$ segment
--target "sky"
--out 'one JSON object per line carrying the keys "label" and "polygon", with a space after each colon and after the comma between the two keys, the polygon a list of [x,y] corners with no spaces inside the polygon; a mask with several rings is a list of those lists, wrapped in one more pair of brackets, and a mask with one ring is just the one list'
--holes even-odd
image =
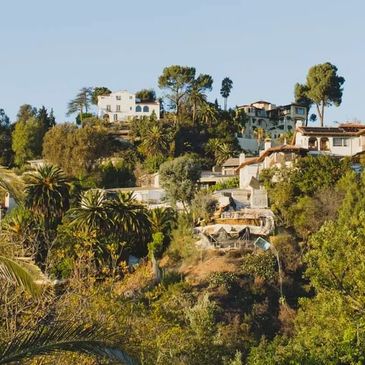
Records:
{"label": "sky", "polygon": [[37,107],[53,108],[58,122],[74,119],[65,115],[68,101],[84,86],[105,86],[114,91],[123,90],[135,92],[143,88],[155,88],[157,95],[163,95],[156,83],[164,67],[174,64],[196,67],[197,73],[209,73],[214,79],[213,91],[208,95],[209,100],[223,102],[219,92],[222,79],[227,76],[233,80],[233,88],[227,104],[232,107],[260,100],[266,100],[279,105],[292,102],[295,82],[304,82],[309,68],[315,64],[330,62],[337,66],[338,74],[346,78],[341,107],[332,107],[326,110],[325,124],[356,119],[365,122],[364,94],[365,76],[365,23],[363,19],[365,11],[365,1],[361,0],[255,0],[127,0],[52,0],[3,0],[1,5],[0,38],[0,105],[14,122],[20,104],[27,103]]}

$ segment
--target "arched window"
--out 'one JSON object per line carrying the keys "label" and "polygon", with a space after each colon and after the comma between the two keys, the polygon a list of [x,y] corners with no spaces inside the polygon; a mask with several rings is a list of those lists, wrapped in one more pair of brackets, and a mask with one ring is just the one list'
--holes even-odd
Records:
{"label": "arched window", "polygon": [[323,151],[328,151],[330,150],[329,143],[329,139],[326,137],[322,137],[320,140],[320,150]]}
{"label": "arched window", "polygon": [[318,142],[316,137],[310,137],[308,141],[308,146],[309,150],[318,150]]}
{"label": "arched window", "polygon": [[144,106],[143,108],[143,112],[149,112],[149,107],[148,106]]}
{"label": "arched window", "polygon": [[140,105],[136,106],[136,112],[142,112],[142,109]]}

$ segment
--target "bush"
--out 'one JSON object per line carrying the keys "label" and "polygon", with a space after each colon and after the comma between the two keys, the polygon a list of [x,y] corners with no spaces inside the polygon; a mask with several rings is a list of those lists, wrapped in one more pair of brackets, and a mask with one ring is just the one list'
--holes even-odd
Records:
{"label": "bush", "polygon": [[267,281],[271,281],[275,280],[276,274],[276,260],[274,256],[270,253],[264,253],[260,254],[248,254],[244,257],[242,267],[242,273],[254,277],[259,277]]}
{"label": "bush", "polygon": [[231,289],[234,284],[237,280],[237,276],[233,273],[229,272],[216,272],[218,273],[213,273],[209,278],[209,287],[211,287],[224,286],[227,290]]}

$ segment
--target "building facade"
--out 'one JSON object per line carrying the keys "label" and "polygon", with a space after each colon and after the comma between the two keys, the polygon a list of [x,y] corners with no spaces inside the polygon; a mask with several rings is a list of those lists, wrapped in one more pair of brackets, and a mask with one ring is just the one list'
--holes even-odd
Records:
{"label": "building facade", "polygon": [[134,94],[127,91],[118,91],[106,96],[98,96],[98,114],[100,118],[107,118],[111,122],[115,122],[124,121],[130,118],[139,117],[150,116],[154,113],[159,120],[160,116],[160,104],[157,100],[152,102],[148,101],[141,102]]}
{"label": "building facade", "polygon": [[239,106],[238,109],[244,111],[247,117],[247,121],[244,129],[238,139],[241,148],[248,151],[257,151],[260,147],[258,141],[264,137],[269,137],[273,140],[277,139],[286,133],[290,132],[294,132],[297,121],[304,123],[307,119],[307,109],[303,106],[295,103],[279,106],[266,101],[258,101],[250,104]]}
{"label": "building facade", "polygon": [[339,127],[304,127],[299,124],[296,129],[294,140],[295,140],[295,145],[308,149],[311,154],[330,154],[336,156],[352,156],[365,151],[365,125],[350,123],[339,124]]}

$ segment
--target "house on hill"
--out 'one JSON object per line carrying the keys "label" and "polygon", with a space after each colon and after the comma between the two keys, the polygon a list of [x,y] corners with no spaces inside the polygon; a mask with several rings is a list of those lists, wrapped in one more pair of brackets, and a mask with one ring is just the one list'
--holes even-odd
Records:
{"label": "house on hill", "polygon": [[327,154],[335,156],[353,156],[365,151],[365,125],[358,123],[345,123],[341,124],[337,127],[307,127],[303,126],[299,123],[296,128],[295,134],[293,140],[295,145],[308,149],[311,154]]}
{"label": "house on hill", "polygon": [[265,144],[265,150],[261,152],[259,156],[246,158],[245,154],[240,154],[240,164],[237,170],[239,173],[240,189],[245,189],[249,187],[253,177],[258,180],[260,172],[264,169],[275,167],[280,167],[284,166],[288,167],[292,166],[295,160],[300,156],[304,156],[308,153],[308,149],[301,146],[291,145],[286,145],[271,147],[270,141]]}
{"label": "house on hill", "polygon": [[137,117],[151,116],[154,113],[159,120],[160,116],[160,103],[157,101],[142,101],[134,96],[135,94],[124,91],[119,91],[113,92],[110,95],[98,96],[98,116],[101,118],[107,118],[111,122],[118,122],[125,121],[130,118]]}
{"label": "house on hill", "polygon": [[307,109],[302,105],[295,103],[279,106],[266,101],[261,100],[253,103],[239,106],[237,108],[244,111],[247,117],[247,121],[244,129],[242,135],[238,136],[238,142],[243,149],[249,151],[257,151],[260,147],[257,142],[258,138],[257,133],[259,129],[263,130],[265,135],[270,135],[271,139],[274,140],[280,138],[283,134],[294,131],[297,122],[301,122],[304,123],[307,119]]}

